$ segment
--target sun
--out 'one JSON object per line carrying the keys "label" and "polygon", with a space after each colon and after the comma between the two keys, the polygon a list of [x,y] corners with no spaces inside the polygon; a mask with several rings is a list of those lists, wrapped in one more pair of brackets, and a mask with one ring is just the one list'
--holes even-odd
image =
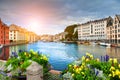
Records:
{"label": "sun", "polygon": [[41,25],[39,21],[40,20],[31,20],[29,23],[29,30],[31,31],[35,31],[41,27]]}
{"label": "sun", "polygon": [[32,21],[30,24],[31,27],[36,27],[40,26],[39,22],[37,21]]}

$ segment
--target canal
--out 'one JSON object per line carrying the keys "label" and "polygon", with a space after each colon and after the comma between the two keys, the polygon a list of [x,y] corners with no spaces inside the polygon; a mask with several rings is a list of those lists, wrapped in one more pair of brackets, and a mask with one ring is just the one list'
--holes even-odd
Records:
{"label": "canal", "polygon": [[68,64],[74,61],[75,60],[76,60],[84,55],[85,55],[86,52],[88,52],[92,54],[96,57],[100,58],[102,56],[106,55],[106,54],[113,58],[118,58],[119,60],[120,56],[120,48],[108,48],[103,46],[95,45],[82,45],[72,44],[68,44],[57,42],[40,42],[39,40],[39,42],[28,44],[13,46],[8,47],[4,47],[1,49],[0,50],[0,59],[6,60],[7,59],[8,59],[12,52],[18,52],[19,50],[23,50],[27,51],[31,49],[35,50],[33,51],[38,51],[48,56],[49,57],[49,61],[53,68],[53,69],[58,70],[64,70]]}

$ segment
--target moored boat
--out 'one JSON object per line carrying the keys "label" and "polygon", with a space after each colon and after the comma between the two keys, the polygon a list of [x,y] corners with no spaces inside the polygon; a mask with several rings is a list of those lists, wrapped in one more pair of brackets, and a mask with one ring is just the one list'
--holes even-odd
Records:
{"label": "moored boat", "polygon": [[100,45],[103,46],[110,47],[112,45],[109,43],[105,43],[101,42]]}

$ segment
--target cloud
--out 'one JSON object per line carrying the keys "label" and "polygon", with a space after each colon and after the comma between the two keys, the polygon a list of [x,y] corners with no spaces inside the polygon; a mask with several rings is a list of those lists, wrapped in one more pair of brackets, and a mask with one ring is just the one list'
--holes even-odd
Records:
{"label": "cloud", "polygon": [[42,28],[38,30],[40,30],[41,31],[36,30],[36,32],[40,34],[44,34],[48,33],[55,34],[61,31],[65,31],[64,30],[67,25],[78,23],[83,23],[90,20],[93,20],[110,16],[114,16],[115,14],[119,14],[120,9],[119,4],[120,6],[120,1],[118,0],[82,0],[0,0],[0,16],[5,23],[10,24],[14,23],[24,27],[28,27],[29,23],[29,20],[34,19],[38,19],[40,23],[41,25],[42,23]]}

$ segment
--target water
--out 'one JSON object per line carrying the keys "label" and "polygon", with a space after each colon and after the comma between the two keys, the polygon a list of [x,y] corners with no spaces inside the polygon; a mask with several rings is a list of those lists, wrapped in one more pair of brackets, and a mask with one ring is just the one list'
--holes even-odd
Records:
{"label": "water", "polygon": [[102,46],[96,45],[85,45],[69,44],[62,43],[48,42],[39,42],[41,41],[34,43],[30,44],[20,45],[15,46],[5,47],[1,49],[0,50],[0,59],[8,59],[11,54],[11,52],[18,52],[18,50],[27,50],[27,51],[31,49],[35,50],[33,51],[37,51],[41,52],[46,55],[49,56],[49,61],[53,68],[53,69],[58,70],[64,70],[67,66],[67,65],[75,60],[76,60],[84,55],[85,55],[86,52],[88,52],[92,54],[96,57],[100,57],[99,58],[102,56],[106,55],[106,54],[110,56],[111,57],[118,58],[119,60],[120,56],[120,48],[107,48]]}

